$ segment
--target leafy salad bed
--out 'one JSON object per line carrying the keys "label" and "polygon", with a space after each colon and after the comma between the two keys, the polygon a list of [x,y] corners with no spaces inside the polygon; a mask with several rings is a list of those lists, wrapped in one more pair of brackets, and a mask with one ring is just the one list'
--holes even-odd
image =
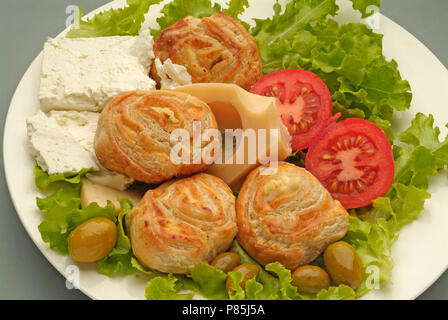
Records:
{"label": "leafy salad bed", "polygon": [[[440,130],[434,126],[433,115],[417,114],[407,130],[397,133],[392,130],[391,122],[394,112],[408,109],[412,98],[409,83],[401,78],[395,60],[387,61],[382,52],[382,35],[375,33],[362,23],[339,24],[332,18],[339,11],[335,0],[290,0],[283,9],[277,2],[274,6],[272,19],[255,19],[255,27],[242,22],[257,41],[263,60],[265,73],[283,69],[305,69],[316,73],[328,86],[332,95],[334,113],[341,112],[344,117],[357,117],[373,122],[385,132],[392,144],[395,163],[395,173],[393,185],[385,196],[375,200],[371,206],[350,211],[350,228],[344,239],[354,247],[362,259],[367,279],[369,266],[379,267],[381,287],[390,281],[392,267],[391,248],[403,226],[417,219],[430,195],[427,191],[429,177],[446,168],[448,164],[448,139],[439,140]],[[38,198],[36,203],[45,218],[39,227],[43,240],[61,254],[68,254],[68,234],[81,223],[93,217],[106,217],[117,223],[119,232],[116,247],[98,265],[98,272],[105,275],[143,273],[150,277],[146,290],[146,299],[191,299],[195,293],[182,293],[183,289],[190,290],[210,299],[310,299],[307,295],[301,294],[291,283],[291,272],[278,262],[272,263],[263,268],[257,280],[248,280],[244,291],[239,285],[242,280],[242,273],[225,273],[209,265],[203,264],[194,268],[189,276],[166,275],[146,269],[140,265],[133,255],[124,225],[124,218],[132,208],[132,202],[120,198],[121,209],[118,217],[114,217],[114,205],[110,202],[104,209],[94,203],[81,209],[80,198],[81,177],[87,172],[81,172],[75,176],[55,175],[49,176],[36,166],[35,183],[39,189],[50,194],[47,198]],[[68,37],[94,37],[120,35],[137,35],[146,14],[152,5],[157,4],[162,0],[128,0],[125,9],[114,9],[98,14],[88,21],[78,20],[79,29],[73,29],[68,33]],[[201,18],[221,10],[237,19],[249,5],[248,0],[230,0],[224,8],[207,0],[174,0],[164,6],[158,19],[160,29],[151,30],[154,36],[177,20],[189,15]],[[365,280],[356,291],[347,286],[331,287],[316,294],[318,299],[355,299],[370,291]],[[369,5],[380,5],[379,0],[351,0],[355,9],[361,11],[363,18]],[[242,263],[258,264],[235,241],[232,249],[239,254]],[[296,152],[287,160],[297,165],[304,166],[304,152]],[[227,293],[225,282],[228,275],[233,279],[232,294]],[[313,263],[320,264],[319,258]]]}

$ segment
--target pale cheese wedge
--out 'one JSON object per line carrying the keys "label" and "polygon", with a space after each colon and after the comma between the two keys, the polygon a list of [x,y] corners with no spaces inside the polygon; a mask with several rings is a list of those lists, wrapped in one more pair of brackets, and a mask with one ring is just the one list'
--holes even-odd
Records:
{"label": "pale cheese wedge", "polygon": [[[275,98],[261,96],[253,94],[233,84],[211,83],[200,83],[179,87],[175,89],[192,95],[200,99],[208,104],[212,110],[217,120],[220,131],[222,132],[226,129],[241,129],[244,131],[248,129],[253,129],[257,132],[258,129],[267,129],[267,135],[266,154],[271,156],[269,129],[278,129],[278,136],[276,136],[278,148],[278,161],[286,159],[291,153],[291,149],[290,144],[291,138],[279,115]],[[231,164],[225,164],[226,160],[221,164],[213,164],[207,172],[221,178],[230,186],[233,191],[239,191],[242,183],[248,174],[266,160],[260,159],[260,155],[256,152],[257,159],[257,163],[251,165],[248,159],[248,153],[253,150],[248,143],[241,143],[235,150]],[[244,148],[245,160],[246,162],[242,164],[237,164],[236,157],[238,153],[238,148]]]}
{"label": "pale cheese wedge", "polygon": [[103,207],[107,205],[108,200],[112,201],[115,207],[115,214],[118,214],[120,210],[120,205],[117,198],[121,198],[128,199],[132,201],[134,206],[140,201],[143,196],[143,192],[139,190],[129,190],[121,191],[107,187],[103,185],[95,183],[88,179],[83,178],[82,181],[80,196],[81,194],[81,204],[83,208],[87,207],[90,203],[96,202],[99,206]]}

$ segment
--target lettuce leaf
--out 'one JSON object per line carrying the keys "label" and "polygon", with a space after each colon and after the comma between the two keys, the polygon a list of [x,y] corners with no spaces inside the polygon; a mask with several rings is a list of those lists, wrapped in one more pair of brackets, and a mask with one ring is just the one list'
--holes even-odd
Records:
{"label": "lettuce leaf", "polygon": [[147,300],[191,300],[194,295],[193,293],[181,294],[178,292],[182,290],[182,285],[177,278],[172,275],[165,276],[167,277],[159,276],[152,279],[148,282],[146,287],[145,296]]}
{"label": "lettuce leaf", "polygon": [[191,16],[201,18],[209,16],[216,12],[221,11],[221,6],[218,4],[214,4],[209,0],[186,1],[184,0],[175,0],[166,4],[161,10],[162,16],[156,19],[160,27],[159,29],[152,29],[151,33],[155,39],[162,29],[164,29],[168,27],[179,20],[187,16]]}
{"label": "lettuce leaf", "polygon": [[239,255],[242,264],[251,264],[255,265],[260,268],[260,272],[258,278],[259,285],[253,285],[256,289],[258,299],[269,300],[275,300],[279,295],[280,288],[280,284],[277,278],[268,272],[245,252],[243,248],[239,244],[235,239],[232,245],[233,250]]}
{"label": "lettuce leaf", "polygon": [[[438,127],[434,127],[434,118],[431,114],[427,116],[419,112],[412,121],[410,127],[406,130],[398,135],[400,141],[407,144],[415,147],[415,149],[421,146],[427,149],[435,157],[436,170],[444,168],[448,163],[448,138],[441,142],[439,138],[440,134],[440,130]],[[417,165],[417,170],[424,170],[428,163],[427,162]]]}
{"label": "lettuce leaf", "polygon": [[233,271],[228,273],[228,277],[230,277],[232,281],[230,286],[230,290],[228,292],[230,300],[244,300],[246,296],[245,290],[242,288],[241,283],[244,277],[242,273],[240,272],[233,272]]}
{"label": "lettuce leaf", "polygon": [[[105,217],[115,222],[116,220],[114,213],[114,205],[109,201],[107,205],[103,208],[94,203],[91,204],[85,208],[63,207],[56,203],[52,204],[49,208],[41,209],[44,215],[44,219],[38,228],[41,234],[42,240],[50,245],[50,247],[62,254],[68,254],[68,238],[70,234],[77,226],[90,219],[96,217]],[[53,199],[55,195],[62,195],[66,197],[71,197],[71,195],[66,194],[67,190],[60,190],[53,195],[49,197]],[[80,204],[76,199],[72,202]],[[50,211],[52,215],[48,215]]]}
{"label": "lettuce leaf", "polygon": [[419,112],[412,121],[410,127],[397,135],[402,145],[394,145],[395,169],[394,183],[391,188],[385,196],[374,201],[373,205],[374,209],[370,215],[370,221],[374,222],[381,217],[390,220],[394,220],[395,231],[397,231],[404,225],[416,219],[424,208],[424,203],[431,195],[427,192],[428,184],[428,178],[445,168],[448,164],[448,139],[440,140],[440,129],[434,125],[434,120],[432,115],[427,116]]}
{"label": "lettuce leaf", "polygon": [[50,195],[42,198],[36,197],[36,203],[43,216],[43,221],[38,227],[43,241],[49,244],[51,248],[64,255],[68,254],[68,236],[73,224],[68,222],[69,216],[74,212],[78,212],[81,207],[81,202],[79,197],[80,189],[80,185],[81,177],[89,170],[84,170],[80,173],[76,175],[65,175],[61,174],[55,175],[49,175],[36,165],[34,171],[35,179],[35,183],[38,189],[45,192],[50,192]]}
{"label": "lettuce leaf", "polygon": [[[216,268],[207,264],[200,264],[191,270],[191,274],[187,276],[167,274],[156,272],[157,276],[150,280],[147,285],[146,294],[146,299],[151,300],[163,299],[166,300],[190,300],[197,293],[210,300],[223,300],[229,298],[226,287],[227,274]],[[182,290],[192,291],[192,293],[184,294],[177,294]]]}
{"label": "lettuce leaf", "polygon": [[35,184],[38,189],[42,191],[47,191],[51,188],[58,187],[56,186],[60,185],[55,182],[64,182],[75,185],[79,184],[81,182],[81,178],[91,171],[90,169],[83,169],[80,173],[74,174],[59,174],[49,175],[43,170],[38,166],[36,165],[34,168]]}
{"label": "lettuce leaf", "polygon": [[283,39],[287,39],[293,37],[297,32],[302,30],[306,26],[316,21],[323,20],[329,15],[333,16],[337,14],[338,7],[335,0],[292,0],[287,3],[283,12],[281,6],[278,2],[274,4],[274,17],[265,19],[266,20],[257,19],[255,20],[256,24],[255,28],[251,30],[254,37],[260,42],[266,44],[261,47],[265,49],[265,45],[272,45]]}
{"label": "lettuce leaf", "polygon": [[356,298],[356,294],[354,290],[350,287],[345,285],[339,285],[341,286],[333,287],[329,287],[331,288],[321,290],[317,295],[317,299],[322,300],[353,300]]}
{"label": "lettuce leaf", "polygon": [[133,256],[131,258],[131,264],[135,270],[142,272],[144,274],[148,275],[152,275],[159,272],[156,272],[152,270],[150,270],[144,266]]}
{"label": "lettuce leaf", "polygon": [[285,268],[282,264],[278,262],[267,264],[264,270],[272,272],[278,276],[279,287],[278,300],[307,300],[308,297],[299,293],[296,287],[291,284],[292,282],[291,271]]}
{"label": "lettuce leaf", "polygon": [[[307,295],[299,293],[296,287],[291,284],[292,281],[291,272],[278,262],[272,263],[263,268],[250,257],[235,240],[232,247],[239,254],[242,264],[255,264],[260,270],[258,278],[247,281],[244,290],[240,285],[243,278],[242,273],[236,272],[230,272],[227,274],[216,268],[207,264],[201,264],[193,268],[190,275],[187,277],[170,275],[161,275],[149,281],[147,288],[147,299],[155,299],[162,296],[165,299],[190,299],[191,295],[179,295],[179,290],[188,290],[196,292],[209,299],[254,300],[301,300],[310,299]],[[227,292],[226,285],[226,281],[229,276],[232,280],[232,284],[230,288],[230,292]],[[156,284],[161,286],[155,289]]]}
{"label": "lettuce leaf", "polygon": [[[380,285],[390,281],[393,263],[391,256],[391,248],[396,239],[394,231],[389,229],[387,221],[383,219],[379,220],[375,223],[364,221],[356,217],[351,216],[349,217],[350,227],[348,232],[343,240],[349,243],[353,246],[363,262],[365,272],[369,267],[374,266],[378,267]],[[367,287],[367,271],[365,273],[363,282],[356,292],[359,297],[370,291],[370,288]]]}
{"label": "lettuce leaf", "polygon": [[353,8],[357,10],[362,13],[362,18],[365,18],[375,13],[375,9],[379,10],[380,6],[380,0],[350,0],[352,3]]}
{"label": "lettuce leaf", "polygon": [[41,212],[45,221],[57,224],[64,230],[67,228],[67,217],[71,212],[80,208],[80,204],[81,202],[79,196],[80,188],[80,184],[66,184],[66,185],[57,190],[56,192],[46,197],[42,198],[36,198],[36,202],[37,206]]}
{"label": "lettuce leaf", "polygon": [[227,277],[227,274],[220,270],[210,265],[206,264],[200,264],[192,269],[191,274],[191,278],[197,286],[198,292],[208,299],[215,300],[220,300],[228,298],[227,290],[225,285]]}
{"label": "lettuce leaf", "polygon": [[[161,10],[161,16],[157,20],[159,28],[151,30],[151,33],[155,39],[161,31],[181,19],[187,16],[192,16],[198,18],[202,18],[210,16],[216,12],[221,11],[237,19],[245,10],[248,6],[248,0],[231,0],[226,3],[227,8],[223,9],[218,3],[214,3],[210,0],[198,0],[194,1],[174,0],[165,5]],[[247,24],[241,21],[241,22],[248,28]]]}
{"label": "lettuce leaf", "polygon": [[232,17],[236,18],[243,13],[244,13],[245,9],[249,7],[249,0],[230,0],[227,4],[227,8],[223,10],[222,11],[228,15],[232,16]]}
{"label": "lettuce leaf", "polygon": [[69,176],[60,174],[56,175],[49,175],[37,166],[34,169],[36,186],[41,190],[46,191],[57,191],[44,198],[36,198],[37,205],[43,216],[43,220],[38,228],[44,242],[49,244],[51,248],[64,255],[69,254],[68,247],[68,239],[71,232],[78,226],[89,219],[97,217],[105,217],[117,223],[117,241],[116,245],[108,255],[98,263],[97,269],[99,273],[110,276],[116,273],[120,272],[124,274],[132,274],[137,271],[141,271],[149,274],[151,271],[143,270],[143,267],[139,268],[131,249],[130,241],[125,231],[124,224],[124,218],[132,210],[132,201],[125,199],[118,199],[120,206],[120,211],[117,219],[114,214],[115,208],[110,200],[105,207],[101,207],[96,203],[91,203],[86,208],[81,208],[80,192],[81,182],[81,177],[85,175],[89,170],[83,170],[78,174]]}
{"label": "lettuce leaf", "polygon": [[67,34],[69,38],[92,37],[121,36],[128,35],[134,36],[139,34],[141,26],[145,19],[145,15],[151,6],[159,3],[163,0],[126,0],[127,5],[124,8],[112,9],[99,13],[86,21],[81,19],[82,13],[82,7],[79,7],[79,11],[75,18],[75,22],[70,30]]}
{"label": "lettuce leaf", "polygon": [[133,206],[131,200],[118,198],[120,205],[120,211],[118,216],[117,235],[117,241],[116,245],[108,255],[98,263],[97,269],[99,273],[109,276],[111,276],[116,273],[128,274],[132,274],[141,269],[135,268],[136,264],[133,261],[134,257],[131,248],[130,238],[125,234],[124,221],[125,217],[131,210]]}
{"label": "lettuce leaf", "polygon": [[[298,292],[296,287],[291,284],[292,280],[291,276],[291,272],[278,262],[269,264],[264,268],[261,266],[247,254],[237,241],[234,241],[232,246],[234,251],[239,255],[242,264],[252,264],[257,266],[260,270],[260,272],[257,280],[253,279],[249,280],[246,284],[245,290],[247,299],[276,300],[304,300],[308,299],[308,296]],[[271,273],[278,275],[276,276],[272,275]]]}

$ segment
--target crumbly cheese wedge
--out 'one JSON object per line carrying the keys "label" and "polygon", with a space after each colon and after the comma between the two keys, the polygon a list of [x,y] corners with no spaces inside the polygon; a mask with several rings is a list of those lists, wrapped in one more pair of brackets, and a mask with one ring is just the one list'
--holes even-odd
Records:
{"label": "crumbly cheese wedge", "polygon": [[95,183],[88,179],[82,179],[81,191],[80,194],[81,200],[81,204],[83,208],[94,202],[103,207],[107,205],[107,200],[112,201],[115,207],[115,213],[118,214],[120,210],[120,205],[117,199],[118,198],[130,199],[133,203],[134,207],[140,201],[143,196],[143,192],[139,190],[132,190],[120,191]]}
{"label": "crumbly cheese wedge", "polygon": [[154,55],[153,50],[153,39],[148,31],[143,31],[138,37],[122,36],[91,38],[62,38],[50,39],[44,44],[40,89],[40,101],[42,110],[46,112],[52,110],[101,111],[105,104],[114,96],[124,91],[137,90],[150,90],[155,88],[156,82],[149,77],[149,73]]}
{"label": "crumbly cheese wedge", "polygon": [[49,174],[68,173],[77,173],[86,167],[94,170],[99,170],[95,157],[89,152],[66,130],[57,123],[55,119],[47,117],[43,112],[39,111],[37,114],[27,120],[27,129],[32,152],[39,166]]}
{"label": "crumbly cheese wedge", "polygon": [[173,89],[179,86],[185,85],[192,84],[192,79],[186,68],[183,66],[172,63],[171,59],[167,59],[162,63],[159,58],[156,58],[154,62],[158,74],[161,79],[161,89]]}
{"label": "crumbly cheese wedge", "polygon": [[87,174],[86,177],[94,183],[102,185],[119,191],[123,191],[127,189],[131,185],[136,181],[134,179],[119,173],[111,171],[101,166],[100,167],[100,171],[92,173]]}
{"label": "crumbly cheese wedge", "polygon": [[[257,95],[250,93],[236,85],[231,84],[211,83],[206,83],[202,84],[195,84],[179,87],[174,90],[176,90],[188,93],[202,100],[208,104],[216,117],[220,131],[223,132],[227,129],[243,129],[241,130],[253,129],[256,133],[260,129],[266,129],[266,137],[270,137],[269,133],[271,129],[276,129],[278,136],[274,136],[278,149],[273,151],[269,142],[265,147],[266,154],[268,157],[277,151],[277,160],[282,161],[291,154],[290,142],[291,138],[279,115],[277,108],[275,99]],[[249,143],[242,143],[237,146],[232,159],[226,159],[220,164],[214,164],[208,169],[208,173],[212,174],[221,178],[231,187],[233,191],[239,191],[242,183],[249,173],[267,159],[261,159],[258,150],[256,157],[257,163],[253,164],[248,160],[248,156],[254,151],[249,148]],[[245,156],[245,162],[238,164],[236,157],[239,152]]]}

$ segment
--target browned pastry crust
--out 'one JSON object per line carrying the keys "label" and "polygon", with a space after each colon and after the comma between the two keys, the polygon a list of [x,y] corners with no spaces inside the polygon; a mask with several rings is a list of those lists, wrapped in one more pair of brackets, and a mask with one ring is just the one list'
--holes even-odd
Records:
{"label": "browned pastry crust", "polygon": [[201,263],[208,263],[218,254],[228,249],[237,232],[235,208],[235,198],[230,189],[220,178],[202,173],[191,177],[168,182],[153,190],[148,191],[140,202],[130,214],[130,235],[133,252],[140,262],[148,267],[162,272],[186,274],[195,266]]}
{"label": "browned pastry crust", "polygon": [[328,192],[313,175],[304,169],[285,162],[279,162],[277,173],[263,175],[259,174],[262,166],[251,172],[245,181],[238,197],[236,206],[238,229],[237,238],[239,242],[251,256],[263,265],[273,262],[279,261],[289,269],[293,270],[300,266],[311,262],[331,243],[342,238],[348,230],[349,225],[347,212],[338,201],[334,200]]}
{"label": "browned pastry crust", "polygon": [[[173,63],[185,66],[191,76],[194,83],[205,82],[234,83],[247,90],[262,77],[262,62],[259,50],[254,39],[240,23],[231,17],[221,12],[217,12],[211,16],[201,19],[188,16],[178,21],[161,32],[156,39],[154,46],[155,57],[163,62],[169,58]],[[151,72],[154,79],[159,80],[155,66],[153,64]]]}
{"label": "browned pastry crust", "polygon": [[[134,91],[121,93],[109,102],[102,112],[100,116],[95,139],[95,149],[98,160],[107,169],[121,173],[140,181],[152,184],[159,183],[178,176],[188,175],[202,171],[210,167],[202,160],[197,164],[193,164],[193,141],[190,142],[190,164],[176,164],[170,161],[171,148],[178,142],[170,141],[170,134],[177,129],[186,129],[193,138],[193,121],[200,121],[201,127],[201,134],[205,129],[217,128],[216,120],[208,105],[200,100],[188,94],[172,91],[156,90],[147,92]],[[206,147],[208,143],[202,143],[202,148]]]}

